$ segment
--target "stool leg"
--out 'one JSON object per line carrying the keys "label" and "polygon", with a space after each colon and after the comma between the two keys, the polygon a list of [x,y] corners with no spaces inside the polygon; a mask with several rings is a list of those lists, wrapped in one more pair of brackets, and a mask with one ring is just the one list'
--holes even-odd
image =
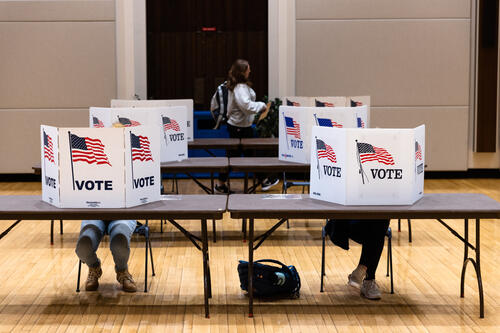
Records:
{"label": "stool leg", "polygon": [[408,221],[408,225],[409,237],[409,241],[411,244],[412,240],[412,234],[411,225],[411,221],[410,219],[406,220]]}
{"label": "stool leg", "polygon": [[401,232],[401,219],[398,219],[398,232]]}
{"label": "stool leg", "polygon": [[77,281],[77,285],[76,292],[80,292],[80,283],[81,269],[82,263],[80,259],[79,261],[78,272]]}
{"label": "stool leg", "polygon": [[390,266],[390,259],[389,248],[391,241],[392,240],[388,239],[388,247],[387,260],[386,277],[389,277],[390,276],[389,272]]}
{"label": "stool leg", "polygon": [[213,242],[216,243],[216,220],[214,219],[212,220],[213,224]]}
{"label": "stool leg", "polygon": [[60,220],[60,233],[62,236],[63,232],[63,220]]}
{"label": "stool leg", "polygon": [[160,230],[162,234],[163,232],[163,220],[162,218],[160,225]]}
{"label": "stool leg", "polygon": [[388,240],[389,247],[390,269],[391,288],[391,294],[394,294],[393,279],[393,274],[392,257],[392,240],[390,237]]}
{"label": "stool leg", "polygon": [[323,292],[324,290],[324,284],[325,266],[325,230],[323,227],[322,232],[322,253],[321,272],[321,279],[320,292]]}
{"label": "stool leg", "polygon": [[151,241],[149,237],[149,235],[148,234],[148,239],[147,239],[149,246],[149,251],[151,263],[152,272],[152,276],[155,276],[155,271],[153,257],[152,250]]}
{"label": "stool leg", "polygon": [[149,240],[148,224],[148,220],[146,220],[145,237],[145,277],[144,288],[144,292],[147,292],[147,285],[148,267],[148,249],[149,245],[148,238]]}
{"label": "stool leg", "polygon": [[54,220],[51,220],[50,235],[50,244],[53,245],[54,243]]}
{"label": "stool leg", "polygon": [[242,219],[242,226],[243,238],[243,242],[246,242],[247,234],[247,221],[246,219]]}

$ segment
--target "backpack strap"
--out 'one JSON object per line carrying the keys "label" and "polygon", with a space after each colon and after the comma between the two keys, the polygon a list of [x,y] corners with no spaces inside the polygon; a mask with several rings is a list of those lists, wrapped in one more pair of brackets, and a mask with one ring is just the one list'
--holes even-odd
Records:
{"label": "backpack strap", "polygon": [[289,267],[285,265],[279,261],[271,259],[263,259],[259,260],[253,262],[255,263],[263,263],[267,262],[269,263],[273,263],[277,265],[281,266],[282,270],[283,269],[292,275],[292,273],[289,268]]}

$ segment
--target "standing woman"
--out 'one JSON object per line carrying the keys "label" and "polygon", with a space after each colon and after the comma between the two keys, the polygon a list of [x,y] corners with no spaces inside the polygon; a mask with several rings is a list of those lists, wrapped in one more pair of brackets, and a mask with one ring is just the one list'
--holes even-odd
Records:
{"label": "standing woman", "polygon": [[[228,115],[227,126],[230,138],[251,138],[254,136],[252,126],[255,115],[266,108],[266,103],[255,101],[256,95],[249,80],[250,71],[250,66],[247,60],[237,59],[232,65],[229,71],[227,80],[228,96]],[[219,174],[219,184],[214,187],[217,193],[228,193],[229,191],[226,182],[229,174]],[[228,157],[241,156],[242,150],[236,152],[230,151]]]}

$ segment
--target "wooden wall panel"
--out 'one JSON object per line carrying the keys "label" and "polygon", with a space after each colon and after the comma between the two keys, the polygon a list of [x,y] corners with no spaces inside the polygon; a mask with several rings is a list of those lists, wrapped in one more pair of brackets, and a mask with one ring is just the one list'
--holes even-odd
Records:
{"label": "wooden wall panel", "polygon": [[371,107],[371,127],[390,128],[413,128],[422,124],[426,124],[426,163],[427,167],[426,171],[442,171],[451,170],[460,171],[467,170],[468,146],[468,107],[393,107],[389,108],[379,107]]}
{"label": "wooden wall panel", "polygon": [[11,158],[3,158],[0,164],[0,173],[32,173],[32,165],[36,163],[40,164],[40,125],[48,125],[62,127],[88,127],[89,119],[88,108],[86,109],[56,109],[52,110],[42,109],[32,109],[0,110],[0,137],[2,156]]}
{"label": "wooden wall panel", "polygon": [[115,42],[115,22],[0,22],[0,45],[5,46],[0,48],[0,71],[2,78],[0,82],[0,108],[67,108],[97,106],[107,106],[116,93]]}
{"label": "wooden wall panel", "polygon": [[372,96],[372,105],[401,106],[469,105],[469,20],[463,20],[386,20],[334,21],[297,21],[296,92],[297,96],[331,96],[368,95]]}
{"label": "wooden wall panel", "polygon": [[115,5],[114,0],[78,0],[24,1],[0,0],[0,21],[15,22],[46,21],[50,22],[57,21],[111,21],[115,19]]}
{"label": "wooden wall panel", "polygon": [[402,18],[435,18],[439,19],[450,18],[468,18],[470,15],[471,0],[379,0],[375,1],[371,0],[296,0],[297,15],[297,19],[339,19],[362,18],[366,19],[391,18],[397,19]]}

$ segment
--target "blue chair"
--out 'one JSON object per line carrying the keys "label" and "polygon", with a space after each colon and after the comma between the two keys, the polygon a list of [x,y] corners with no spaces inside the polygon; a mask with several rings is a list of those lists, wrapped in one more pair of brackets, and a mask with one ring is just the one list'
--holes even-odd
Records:
{"label": "blue chair", "polygon": [[[134,234],[141,235],[145,237],[145,275],[144,288],[144,292],[147,292],[148,262],[148,247],[149,249],[149,253],[151,261],[152,276],[155,276],[153,257],[151,243],[149,235],[149,231],[148,220],[146,220],[145,225],[137,221],[137,225],[135,231],[134,229]],[[77,284],[76,292],[80,292],[80,286],[81,270],[82,262],[83,261],[79,260]]]}

